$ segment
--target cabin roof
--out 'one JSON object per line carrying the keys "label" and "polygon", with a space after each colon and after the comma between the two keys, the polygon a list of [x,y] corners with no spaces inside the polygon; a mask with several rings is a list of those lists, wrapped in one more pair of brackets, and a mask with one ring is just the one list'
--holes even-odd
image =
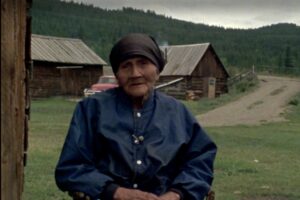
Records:
{"label": "cabin roof", "polygon": [[[205,54],[209,47],[213,48],[212,47],[210,43],[204,43],[200,44],[180,45],[165,46],[161,46],[162,51],[167,52],[166,59],[167,57],[167,62],[163,70],[160,75],[163,76],[171,76],[169,75],[176,76],[186,76],[191,75]],[[220,60],[221,64],[225,71],[226,71],[223,65]]]}
{"label": "cabin roof", "polygon": [[48,36],[32,34],[31,41],[31,52],[32,60],[37,61],[43,61],[57,63],[62,63],[78,65],[107,65],[107,63],[86,45],[83,41],[79,39]]}

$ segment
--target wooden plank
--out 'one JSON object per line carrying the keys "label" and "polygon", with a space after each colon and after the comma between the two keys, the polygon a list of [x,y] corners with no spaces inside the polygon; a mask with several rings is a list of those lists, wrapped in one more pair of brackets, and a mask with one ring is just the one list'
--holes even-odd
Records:
{"label": "wooden plank", "polygon": [[25,97],[26,93],[25,86],[26,73],[25,66],[25,41],[26,19],[26,1],[22,0],[1,0],[1,199],[18,200],[22,197],[24,174],[23,176],[24,140],[24,131],[26,130],[24,121],[26,120],[25,109]]}
{"label": "wooden plank", "polygon": [[45,62],[41,62],[34,65],[33,73],[33,77],[30,84],[31,96],[35,98],[36,97],[41,98],[39,97],[59,96],[63,95],[64,96],[82,96],[84,88],[87,88],[98,81],[99,78],[102,74],[102,69],[98,66],[84,66],[81,68],[76,69],[66,68],[56,68],[56,64],[52,64],[50,65]]}

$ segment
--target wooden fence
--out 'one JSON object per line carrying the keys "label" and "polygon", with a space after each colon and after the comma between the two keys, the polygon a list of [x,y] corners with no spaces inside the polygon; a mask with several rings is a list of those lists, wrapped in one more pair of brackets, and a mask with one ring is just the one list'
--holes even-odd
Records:
{"label": "wooden fence", "polygon": [[227,86],[231,86],[238,83],[243,80],[252,80],[257,78],[257,76],[254,70],[253,70],[243,73],[237,75],[229,79],[228,80],[227,84],[229,85]]}

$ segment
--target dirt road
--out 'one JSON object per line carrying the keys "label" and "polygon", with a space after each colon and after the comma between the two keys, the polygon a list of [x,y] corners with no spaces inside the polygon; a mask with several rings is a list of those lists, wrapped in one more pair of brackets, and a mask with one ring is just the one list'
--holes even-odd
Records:
{"label": "dirt road", "polygon": [[295,79],[279,77],[269,76],[259,76],[260,83],[260,87],[252,93],[249,94],[233,102],[227,104],[223,106],[210,111],[204,114],[196,116],[202,126],[206,127],[213,126],[230,126],[242,124],[247,125],[258,125],[262,123],[271,122],[282,121],[286,120],[280,115],[285,111],[286,106],[291,98],[300,91],[300,79]]}

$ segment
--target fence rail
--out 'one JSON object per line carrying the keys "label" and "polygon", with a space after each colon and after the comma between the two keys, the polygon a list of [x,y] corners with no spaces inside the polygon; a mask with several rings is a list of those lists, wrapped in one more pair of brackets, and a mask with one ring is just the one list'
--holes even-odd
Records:
{"label": "fence rail", "polygon": [[156,86],[155,88],[158,89],[171,85],[176,83],[179,82],[185,78],[182,77],[177,79],[176,79],[166,83]]}
{"label": "fence rail", "polygon": [[228,80],[228,86],[231,86],[243,80],[252,80],[257,77],[256,72],[255,74],[254,70],[253,70],[243,73],[237,75],[229,79]]}

